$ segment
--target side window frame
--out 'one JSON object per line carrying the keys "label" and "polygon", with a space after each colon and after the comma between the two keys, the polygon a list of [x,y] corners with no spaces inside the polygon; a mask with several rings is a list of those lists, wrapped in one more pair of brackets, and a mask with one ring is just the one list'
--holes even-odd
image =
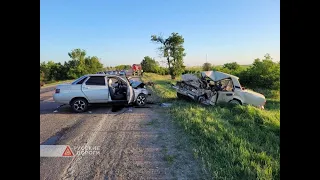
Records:
{"label": "side window frame", "polygon": [[90,86],[106,86],[107,84],[106,85],[106,80],[105,76],[90,76],[90,77],[85,80],[87,81],[84,81],[84,84],[87,85],[89,84],[87,84],[88,80],[92,78],[93,77],[100,77],[104,79],[104,85],[95,85],[97,84],[93,85],[88,85]]}
{"label": "side window frame", "polygon": [[[82,79],[75,84],[77,85],[81,85],[85,82],[87,82],[85,81],[89,78],[87,77],[86,77]],[[81,83],[80,84],[80,82],[81,82]]]}

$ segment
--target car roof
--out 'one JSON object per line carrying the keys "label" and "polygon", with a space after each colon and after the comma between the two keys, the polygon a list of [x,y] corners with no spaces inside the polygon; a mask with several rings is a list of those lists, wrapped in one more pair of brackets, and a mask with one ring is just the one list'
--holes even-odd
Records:
{"label": "car roof", "polygon": [[122,77],[118,75],[101,74],[88,74],[84,76],[87,76],[85,77],[92,76],[101,76],[114,77]]}

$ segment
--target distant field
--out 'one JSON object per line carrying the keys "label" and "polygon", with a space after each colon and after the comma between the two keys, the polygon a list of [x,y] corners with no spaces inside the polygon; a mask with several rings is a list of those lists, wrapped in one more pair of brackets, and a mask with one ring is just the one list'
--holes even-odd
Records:
{"label": "distant field", "polygon": [[266,110],[261,110],[251,106],[237,106],[233,107],[223,106],[205,106],[195,103],[176,99],[176,92],[171,88],[169,83],[174,83],[169,76],[163,76],[150,73],[145,73],[142,81],[152,81],[156,84],[151,89],[161,102],[170,102],[174,105],[166,111],[172,115],[172,119],[189,135],[191,140],[190,144],[193,148],[194,155],[201,160],[203,165],[210,171],[214,179],[280,179],[280,92],[265,90],[258,90],[264,93],[267,98]]}

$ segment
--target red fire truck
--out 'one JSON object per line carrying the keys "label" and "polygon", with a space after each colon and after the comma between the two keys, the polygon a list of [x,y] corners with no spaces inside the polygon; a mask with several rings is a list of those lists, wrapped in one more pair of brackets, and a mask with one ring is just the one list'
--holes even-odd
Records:
{"label": "red fire truck", "polygon": [[141,65],[139,64],[133,64],[132,67],[133,75],[135,76],[136,75],[140,76],[143,71]]}

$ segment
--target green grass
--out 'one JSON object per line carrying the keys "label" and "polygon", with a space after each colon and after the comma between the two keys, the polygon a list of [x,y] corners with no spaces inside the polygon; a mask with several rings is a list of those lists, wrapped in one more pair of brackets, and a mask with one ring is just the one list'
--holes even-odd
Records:
{"label": "green grass", "polygon": [[173,119],[190,137],[194,153],[209,170],[215,179],[280,179],[280,93],[274,91],[258,90],[265,93],[267,98],[266,110],[261,110],[251,106],[232,106],[223,104],[218,106],[206,106],[191,102],[180,100],[176,100],[176,93],[174,89],[170,88],[168,82],[172,82],[169,76],[163,76],[146,73],[142,80],[147,81],[152,81],[156,84],[152,90],[165,102],[169,101],[173,103],[173,106],[167,110],[172,116]]}
{"label": "green grass", "polygon": [[176,99],[176,92],[172,89],[170,84],[175,82],[175,81],[180,79],[178,78],[175,80],[171,80],[169,75],[166,75],[164,76],[151,73],[145,73],[142,78],[141,78],[143,82],[146,82],[151,81],[155,83],[156,84],[152,87],[148,87],[155,93],[155,95],[160,98],[158,100],[161,102],[167,102]]}

